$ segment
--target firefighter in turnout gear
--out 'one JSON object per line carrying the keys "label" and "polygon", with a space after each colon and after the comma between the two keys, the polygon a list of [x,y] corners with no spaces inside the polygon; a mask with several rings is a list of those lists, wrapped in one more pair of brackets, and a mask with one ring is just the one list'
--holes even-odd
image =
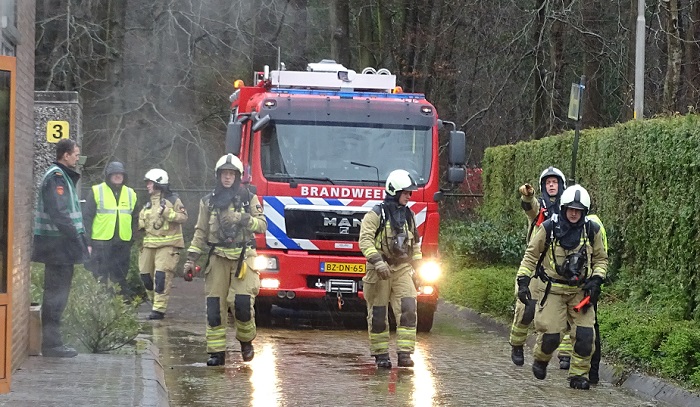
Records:
{"label": "firefighter in turnout gear", "polygon": [[234,309],[236,337],[240,342],[242,357],[245,362],[252,360],[254,356],[253,340],[256,336],[254,309],[255,298],[259,292],[260,286],[259,274],[253,265],[256,256],[254,234],[266,232],[267,223],[258,197],[245,185],[241,184],[243,166],[239,158],[232,154],[223,155],[217,162],[215,169],[217,184],[213,192],[207,195],[200,201],[198,218],[193,239],[188,249],[187,260],[184,266],[185,275],[193,270],[196,262],[203,253],[206,257],[206,266],[204,267],[207,323],[206,334],[208,359],[207,366],[225,365],[226,333],[229,306]]}
{"label": "firefighter in turnout gear", "polygon": [[571,338],[573,345],[569,375],[570,387],[577,389],[589,389],[589,373],[591,357],[595,349],[595,307],[587,306],[580,312],[575,312],[573,308],[588,296],[591,303],[596,303],[600,294],[600,289],[607,272],[607,254],[600,225],[586,218],[591,203],[589,193],[578,184],[566,189],[561,197],[561,215],[556,219],[549,219],[539,226],[529,243],[517,274],[518,297],[521,302],[528,303],[532,298],[529,286],[531,278],[536,276],[545,282],[545,288],[536,305],[535,324],[537,339],[534,351],[533,374],[539,380],[545,379],[547,365],[561,340],[561,334],[567,329],[567,321],[571,324]]}
{"label": "firefighter in turnout gear", "polygon": [[376,367],[391,368],[392,364],[389,355],[389,341],[390,337],[388,313],[390,303],[396,318],[397,324],[397,341],[398,367],[412,367],[414,363],[411,356],[415,348],[417,315],[417,293],[413,278],[417,268],[417,264],[422,258],[415,218],[413,213],[407,205],[413,191],[417,190],[417,184],[406,170],[395,170],[390,173],[386,181],[385,200],[366,214],[362,220],[359,241],[360,249],[367,260],[367,272],[363,279],[363,290],[367,305],[367,316],[371,356],[375,357]]}
{"label": "firefighter in turnout gear", "polygon": [[[529,184],[524,184],[519,189],[521,196],[521,206],[528,219],[528,231],[525,242],[529,242],[534,230],[546,220],[551,218],[556,219],[559,215],[560,198],[566,186],[566,179],[564,175],[559,169],[550,166],[542,172],[539,178],[541,197],[535,199],[534,188]],[[544,287],[540,279],[532,279],[530,283],[530,290],[534,298],[525,305],[517,299],[517,285],[515,289],[515,307],[514,316],[511,328],[509,341],[512,347],[511,358],[514,364],[520,366],[524,365],[524,352],[523,348],[526,341],[529,327],[534,318],[536,300],[540,297]],[[558,356],[561,369],[568,369],[570,364],[571,343],[567,332],[558,349]]]}
{"label": "firefighter in turnout gear", "polygon": [[137,197],[135,191],[125,185],[127,176],[124,166],[121,162],[114,161],[108,164],[105,169],[105,181],[92,187],[84,205],[83,213],[91,257],[89,268],[97,279],[105,283],[109,280],[119,285],[121,294],[127,298],[131,296],[127,281],[133,236],[138,224],[138,217],[134,212],[137,202]]}
{"label": "firefighter in turnout gear", "polygon": [[170,191],[167,171],[160,169],[151,169],[146,174],[144,178],[149,195],[149,199],[139,213],[139,230],[146,230],[139,259],[140,276],[149,297],[153,304],[149,319],[163,319],[167,308],[174,271],[179,261],[180,250],[185,247],[182,231],[182,224],[188,220],[188,214],[177,194]]}

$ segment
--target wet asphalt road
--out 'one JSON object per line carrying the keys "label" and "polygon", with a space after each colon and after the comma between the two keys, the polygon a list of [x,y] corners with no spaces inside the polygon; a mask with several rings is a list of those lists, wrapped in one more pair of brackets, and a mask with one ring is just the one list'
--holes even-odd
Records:
{"label": "wet asphalt road", "polygon": [[[482,326],[464,319],[447,306],[438,310],[432,333],[419,334],[414,368],[398,368],[377,370],[369,353],[366,329],[347,329],[326,315],[290,314],[276,308],[274,326],[259,328],[255,342],[256,358],[250,363],[241,362],[240,347],[229,327],[226,367],[206,367],[203,281],[197,280],[191,283],[177,282],[165,320],[147,322],[152,328],[152,340],[160,350],[160,359],[164,368],[171,406],[214,406],[231,405],[254,406],[356,406],[371,405],[418,406],[667,406],[663,403],[644,400],[608,383],[602,383],[588,391],[569,389],[565,372],[551,367],[544,382],[533,378],[530,367],[531,355],[527,354],[526,365],[518,368],[510,362],[510,348],[506,339],[488,331]],[[391,359],[396,366],[395,351]]]}

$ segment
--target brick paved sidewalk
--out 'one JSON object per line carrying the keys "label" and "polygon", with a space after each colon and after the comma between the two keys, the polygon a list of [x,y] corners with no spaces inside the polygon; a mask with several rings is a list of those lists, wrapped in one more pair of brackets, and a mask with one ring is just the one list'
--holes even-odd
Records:
{"label": "brick paved sidewalk", "polygon": [[149,343],[147,349],[137,354],[128,355],[118,354],[80,354],[74,358],[47,358],[39,356],[31,356],[22,364],[21,368],[13,373],[10,393],[0,395],[0,406],[22,407],[47,406],[142,406],[155,407],[168,406],[168,397],[162,367],[159,362],[157,348]]}

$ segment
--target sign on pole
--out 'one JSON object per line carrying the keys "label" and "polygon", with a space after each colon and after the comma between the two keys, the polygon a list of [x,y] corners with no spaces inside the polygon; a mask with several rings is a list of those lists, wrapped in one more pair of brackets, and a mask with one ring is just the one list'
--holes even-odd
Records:
{"label": "sign on pole", "polygon": [[61,139],[65,139],[69,138],[69,121],[47,121],[46,137],[48,142],[51,143],[58,143]]}
{"label": "sign on pole", "polygon": [[580,117],[580,104],[582,92],[582,86],[577,83],[571,83],[571,90],[569,106],[568,113],[568,118],[572,120],[578,121]]}

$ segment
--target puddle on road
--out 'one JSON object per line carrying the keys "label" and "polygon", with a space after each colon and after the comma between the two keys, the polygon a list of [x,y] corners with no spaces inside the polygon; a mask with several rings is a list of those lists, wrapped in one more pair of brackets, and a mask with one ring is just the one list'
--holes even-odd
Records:
{"label": "puddle on road", "polygon": [[[551,368],[545,381],[533,380],[530,366],[516,367],[510,363],[508,340],[484,332],[480,327],[452,319],[451,324],[442,320],[430,334],[419,334],[416,352],[413,356],[415,368],[397,368],[396,352],[391,353],[394,369],[377,369],[369,352],[366,330],[338,330],[334,324],[322,329],[286,325],[287,321],[258,329],[258,336],[254,342],[256,355],[251,363],[242,363],[239,346],[232,329],[228,329],[226,363],[225,367],[208,367],[203,323],[175,322],[153,324],[148,332],[159,349],[172,406],[224,405],[269,406],[302,405],[306,406],[385,405],[408,406],[475,405],[484,406],[522,405],[573,406],[585,405],[608,406],[662,406],[660,403],[644,401],[634,397],[617,387],[602,385],[589,392],[573,391],[566,386],[566,372]],[[392,333],[392,350],[397,336]]]}

